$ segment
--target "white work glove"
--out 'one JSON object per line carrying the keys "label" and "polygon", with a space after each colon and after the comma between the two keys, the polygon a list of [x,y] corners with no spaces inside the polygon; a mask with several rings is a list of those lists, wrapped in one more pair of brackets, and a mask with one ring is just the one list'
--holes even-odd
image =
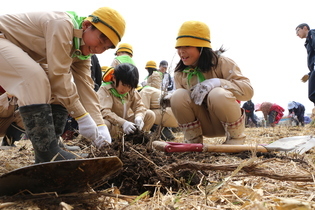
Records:
{"label": "white work glove", "polygon": [[146,80],[142,82],[141,83],[142,88],[143,87],[147,85],[147,81]]}
{"label": "white work glove", "polygon": [[99,134],[98,138],[94,141],[93,142],[94,145],[98,148],[100,148],[104,146],[104,145],[111,144],[112,140],[110,134],[110,133],[107,126],[105,125],[101,125],[97,127],[98,129],[98,134]]}
{"label": "white work glove", "polygon": [[76,119],[77,123],[78,121],[79,133],[86,138],[91,140],[94,141],[98,138],[98,130],[97,126],[95,122],[90,115],[90,114],[87,113],[81,117],[77,118]]}
{"label": "white work glove", "polygon": [[125,121],[122,127],[123,127],[123,130],[125,134],[135,133],[133,132],[137,129],[135,124],[131,122],[127,121]]}
{"label": "white work glove", "polygon": [[201,105],[205,97],[213,88],[218,87],[219,87],[221,83],[220,84],[220,79],[216,78],[211,78],[213,79],[208,79],[200,83],[199,83],[193,87],[192,88],[191,97],[197,105]]}
{"label": "white work glove", "polygon": [[135,121],[134,121],[137,126],[139,130],[143,130],[142,129],[144,125],[144,122],[141,116],[137,116],[135,119]]}

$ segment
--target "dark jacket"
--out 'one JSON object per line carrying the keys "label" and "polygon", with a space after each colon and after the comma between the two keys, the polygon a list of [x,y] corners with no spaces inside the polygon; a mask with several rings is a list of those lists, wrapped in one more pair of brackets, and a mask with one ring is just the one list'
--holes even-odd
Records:
{"label": "dark jacket", "polygon": [[102,72],[101,67],[99,63],[99,61],[96,55],[92,55],[91,58],[91,76],[94,82],[94,90],[97,91],[101,85],[102,81]]}
{"label": "dark jacket", "polygon": [[310,71],[312,71],[314,70],[315,58],[315,29],[313,29],[309,31],[304,45],[307,51],[307,64]]}
{"label": "dark jacket", "polygon": [[246,102],[245,102],[242,107],[244,110],[245,108],[245,112],[246,114],[253,113],[255,108],[254,103],[250,100]]}
{"label": "dark jacket", "polygon": [[169,73],[165,72],[164,75],[163,79],[164,77],[168,77],[167,91],[168,90],[169,91],[173,90],[173,85],[174,85],[171,77]]}
{"label": "dark jacket", "polygon": [[303,119],[304,118],[305,108],[303,104],[302,106],[302,104],[298,102],[294,102],[297,106],[297,108],[290,109],[288,110],[290,115],[293,111],[295,115],[299,118]]}

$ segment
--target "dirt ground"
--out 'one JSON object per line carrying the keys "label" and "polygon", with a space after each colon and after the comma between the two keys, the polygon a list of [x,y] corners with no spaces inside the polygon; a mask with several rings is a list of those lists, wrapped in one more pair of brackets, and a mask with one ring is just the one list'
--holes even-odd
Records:
{"label": "dirt ground", "polygon": [[[119,157],[123,164],[122,168],[103,182],[83,193],[59,194],[51,192],[36,194],[29,194],[25,193],[12,196],[0,196],[0,209],[282,209],[315,209],[315,188],[313,176],[315,171],[314,161],[315,155],[314,148],[301,155],[295,153],[279,152],[269,152],[265,153],[250,151],[238,153],[196,152],[167,153],[155,150],[149,147],[150,137],[139,133],[132,136],[126,136],[122,139],[116,139],[110,147],[99,150],[90,145],[86,139],[79,138],[65,143],[80,146],[83,152],[87,153],[90,157],[100,157],[115,156]],[[245,144],[268,144],[279,139],[292,136],[314,136],[314,128],[308,125],[304,127],[292,127],[278,126],[274,128],[246,128],[247,139]],[[28,140],[16,142],[16,147],[0,151],[0,176],[20,167],[34,164],[32,146]],[[225,138],[208,138],[203,141],[207,144],[221,144]],[[175,133],[177,143],[184,139],[182,133]]]}

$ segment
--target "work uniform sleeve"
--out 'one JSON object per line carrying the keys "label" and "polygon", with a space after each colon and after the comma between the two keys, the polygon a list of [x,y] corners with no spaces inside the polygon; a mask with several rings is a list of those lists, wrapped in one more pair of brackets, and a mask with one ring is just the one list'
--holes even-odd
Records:
{"label": "work uniform sleeve", "polygon": [[149,76],[147,80],[147,84],[146,85],[159,89],[161,89],[162,79],[162,74],[156,71],[154,71],[151,76]]}
{"label": "work uniform sleeve", "polygon": [[221,83],[221,87],[228,90],[232,92],[236,98],[237,99],[241,101],[245,101],[250,100],[253,96],[254,92],[249,79],[242,74],[240,69],[238,65],[232,60],[226,57],[221,56],[219,59],[219,63],[218,68],[214,71],[218,74],[216,75],[221,75],[222,77],[219,76]]}
{"label": "work uniform sleeve", "polygon": [[182,77],[182,73],[180,72],[175,72],[174,75],[174,80],[176,88],[177,89],[181,88],[185,89],[185,88],[182,83],[182,79],[183,81]]}
{"label": "work uniform sleeve", "polygon": [[72,82],[72,73],[70,69],[74,59],[71,58],[71,51],[73,47],[73,26],[70,19],[69,20],[63,19],[56,19],[48,22],[46,25],[47,30],[45,35],[46,47],[47,60],[48,68],[48,75],[51,87],[52,93],[52,98],[57,98],[57,100],[65,106],[70,114],[75,118],[83,115],[86,111],[79,99],[79,97],[75,83]]}
{"label": "work uniform sleeve", "polygon": [[91,77],[90,64],[90,60],[86,60],[82,61],[80,59],[80,61],[76,63],[76,61],[72,66],[72,72],[75,85],[76,83],[77,90],[80,100],[79,100],[85,109],[91,116],[93,118],[97,125],[104,124],[104,123],[100,110],[100,102],[98,96],[95,91],[94,88],[94,82],[92,78]]}
{"label": "work uniform sleeve", "polygon": [[149,88],[143,88],[140,92],[141,99],[144,105],[147,109],[150,109],[151,94],[150,93]]}
{"label": "work uniform sleeve", "polygon": [[135,117],[135,118],[139,116],[142,117],[143,120],[147,109],[146,108],[143,102],[142,101],[141,97],[137,91],[135,90],[134,90],[131,96],[131,106],[130,106],[133,111],[134,111]]}
{"label": "work uniform sleeve", "polygon": [[78,58],[72,58],[71,56],[73,48],[73,43],[74,29],[70,18],[68,19],[57,19],[47,22],[47,30],[45,35],[48,67],[48,74],[52,91],[52,98],[56,97],[59,102],[65,106],[72,117],[76,118],[88,112],[97,124],[103,124],[103,120],[100,112],[99,101],[94,89],[94,82],[91,77],[91,72],[90,68],[91,64],[91,59],[81,60]]}
{"label": "work uniform sleeve", "polygon": [[115,105],[114,102],[112,94],[109,91],[105,86],[102,86],[97,92],[97,94],[100,100],[100,107],[103,119],[109,120],[108,121],[112,124],[118,126],[122,126],[126,120],[120,117],[114,112],[112,110],[113,106]]}

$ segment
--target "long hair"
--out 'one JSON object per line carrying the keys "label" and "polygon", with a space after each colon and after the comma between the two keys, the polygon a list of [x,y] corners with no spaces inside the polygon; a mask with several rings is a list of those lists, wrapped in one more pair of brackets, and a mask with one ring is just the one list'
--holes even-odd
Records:
{"label": "long hair", "polygon": [[151,76],[155,70],[156,71],[158,70],[156,68],[152,68],[148,67],[147,70],[149,74],[148,76]]}
{"label": "long hair", "polygon": [[127,85],[131,87],[132,88],[137,88],[137,87],[139,80],[139,73],[137,67],[132,64],[128,63],[124,63],[120,64],[115,67],[114,74],[116,81],[116,88],[118,85],[120,80],[124,85]]}
{"label": "long hair", "polygon": [[[224,52],[225,52],[225,48],[224,50],[222,46],[219,50],[213,51],[212,48],[201,47],[197,47],[198,51],[201,52],[200,55],[199,59],[197,63],[197,67],[204,73],[216,68],[218,64],[218,59],[220,55]],[[179,72],[184,70],[187,66],[180,60],[175,68],[175,72]]]}

